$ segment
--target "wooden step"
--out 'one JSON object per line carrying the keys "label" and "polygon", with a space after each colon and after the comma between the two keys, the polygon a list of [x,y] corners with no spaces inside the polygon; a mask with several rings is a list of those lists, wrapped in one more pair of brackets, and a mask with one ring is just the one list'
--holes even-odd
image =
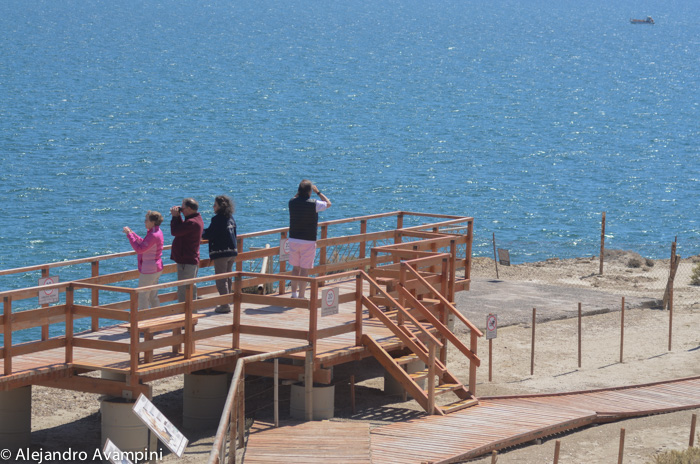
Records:
{"label": "wooden step", "polygon": [[397,365],[401,366],[402,365],[406,365],[412,362],[420,359],[417,355],[412,353],[412,354],[407,355],[396,358],[392,358]]}
{"label": "wooden step", "polygon": [[471,398],[469,399],[463,400],[452,403],[448,405],[441,406],[440,409],[446,414],[454,412],[474,406],[479,405],[479,400],[475,398]]}
{"label": "wooden step", "polygon": [[442,384],[435,387],[435,394],[436,396],[447,393],[456,391],[465,387],[461,384],[458,384],[452,383],[450,384]]}
{"label": "wooden step", "polygon": [[409,374],[409,375],[413,380],[417,382],[426,378],[428,378],[427,377],[429,373],[429,369],[424,369],[424,370]]}

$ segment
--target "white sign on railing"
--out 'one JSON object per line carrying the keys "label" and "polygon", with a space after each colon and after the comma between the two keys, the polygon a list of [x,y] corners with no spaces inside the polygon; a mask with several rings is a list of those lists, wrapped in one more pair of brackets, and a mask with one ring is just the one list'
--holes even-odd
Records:
{"label": "white sign on railing", "polygon": [[329,287],[323,289],[322,294],[322,309],[321,313],[322,317],[331,315],[338,314],[339,310],[339,291],[338,287]]}
{"label": "white sign on railing", "polygon": [[288,261],[289,250],[288,239],[280,239],[280,243],[279,247],[280,249],[279,258],[280,262],[287,261]]}
{"label": "white sign on railing", "polygon": [[[59,303],[59,288],[52,288],[52,289],[39,290],[39,304],[44,304]],[[59,278],[56,276],[48,276],[50,277],[40,278],[38,282],[39,286],[48,286],[59,282]]]}
{"label": "white sign on railing", "polygon": [[188,443],[187,439],[155,406],[147,397],[141,394],[137,400],[133,407],[133,411],[146,426],[175,454],[181,458]]}

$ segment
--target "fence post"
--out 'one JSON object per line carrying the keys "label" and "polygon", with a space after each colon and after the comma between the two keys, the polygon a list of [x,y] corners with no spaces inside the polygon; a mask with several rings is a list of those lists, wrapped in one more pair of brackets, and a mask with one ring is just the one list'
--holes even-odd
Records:
{"label": "fence post", "polygon": [[[285,294],[286,288],[286,279],[283,279],[278,282],[278,294],[281,295]],[[286,261],[279,260],[279,270],[281,276],[286,270]],[[283,231],[280,235],[280,240],[287,239],[287,232]],[[281,253],[284,250],[280,250]]]}
{"label": "fence post", "polygon": [[[319,259],[319,266],[323,266],[327,264],[327,248],[325,245],[320,248]],[[324,224],[321,227],[321,240],[326,239],[328,234],[328,226]],[[325,271],[322,275],[326,275]]]}
{"label": "fence post", "polygon": [[691,423],[690,435],[689,442],[689,447],[693,447],[694,446],[694,442],[696,426],[697,416],[696,414],[692,414]]}
{"label": "fence post", "polygon": [[[41,341],[45,341],[49,339],[49,327],[48,323],[42,325],[41,332]],[[42,278],[47,278],[50,274],[50,270],[48,267],[44,267],[41,271]],[[44,308],[48,308],[51,306],[48,304],[42,304],[41,307]],[[47,319],[48,321],[48,316]]]}
{"label": "fence post", "polygon": [[4,329],[3,333],[4,341],[4,375],[10,375],[12,372],[12,323],[11,319],[12,311],[12,296],[5,296],[3,300]]}
{"label": "fence post", "polygon": [[582,305],[579,301],[578,306],[578,368],[581,368],[582,364]]}
{"label": "fence post", "polygon": [[493,243],[494,263],[495,264],[496,276],[497,280],[499,278],[498,265],[497,253],[496,250],[495,233],[493,233],[492,241]]}
{"label": "fence post", "polygon": [[625,435],[625,428],[621,428],[620,433],[619,453],[618,456],[618,464],[622,464],[623,460],[624,449]]}
{"label": "fence post", "polygon": [[606,219],[606,213],[602,211],[601,234],[600,259],[600,263],[599,274],[603,276],[604,254],[605,229]]}
{"label": "fence post", "polygon": [[66,289],[66,302],[65,325],[66,351],[65,356],[65,363],[73,363],[73,341],[74,319],[74,290],[71,284]]}
{"label": "fence post", "polygon": [[360,243],[359,255],[359,259],[364,259],[366,255],[366,240],[364,240],[364,236],[367,232],[367,221],[368,220],[365,219],[361,220],[361,225],[360,232],[363,236],[363,240]]}
{"label": "fence post", "polygon": [[[99,306],[99,290],[95,289],[92,289],[91,294],[92,299],[91,304],[94,307]],[[92,261],[91,264],[91,277],[95,277],[99,276],[99,261]],[[99,317],[92,316],[91,321],[91,330],[94,332],[99,330]]]}
{"label": "fence post", "polygon": [[536,308],[533,308],[532,315],[532,324],[531,357],[531,374],[529,375],[534,375],[534,369],[535,347],[535,339],[536,317]]}
{"label": "fence post", "polygon": [[621,331],[620,352],[620,363],[623,363],[623,359],[624,339],[624,327],[625,305],[625,299],[626,298],[622,297],[621,319]]}

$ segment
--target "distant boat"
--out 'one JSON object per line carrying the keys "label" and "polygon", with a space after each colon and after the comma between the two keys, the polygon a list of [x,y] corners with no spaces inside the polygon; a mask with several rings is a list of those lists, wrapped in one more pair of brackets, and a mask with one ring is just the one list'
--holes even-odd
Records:
{"label": "distant boat", "polygon": [[651,24],[651,25],[655,24],[655,23],[651,16],[648,16],[644,19],[630,19],[631,24]]}

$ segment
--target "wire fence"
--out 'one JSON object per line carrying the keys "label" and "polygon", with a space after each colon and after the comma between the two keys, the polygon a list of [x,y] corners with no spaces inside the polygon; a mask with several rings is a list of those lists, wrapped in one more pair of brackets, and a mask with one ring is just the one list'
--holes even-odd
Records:
{"label": "wire fence", "polygon": [[[601,268],[600,249],[584,257],[563,259],[552,257],[539,261],[522,263],[508,262],[514,251],[516,256],[527,256],[529,251],[522,249],[523,243],[517,242],[500,243],[490,256],[474,256],[472,264],[471,273],[472,279],[492,279],[522,281],[568,287],[596,289],[622,295],[642,296],[663,299],[671,276],[671,243],[668,247],[668,259],[650,259],[634,250],[634,246],[626,247],[622,249],[605,249]],[[680,257],[673,279],[674,301],[678,296],[700,299],[700,256],[695,254],[685,257]],[[547,243],[528,242],[527,245],[540,250],[548,250]],[[687,246],[683,251],[689,253]]]}

